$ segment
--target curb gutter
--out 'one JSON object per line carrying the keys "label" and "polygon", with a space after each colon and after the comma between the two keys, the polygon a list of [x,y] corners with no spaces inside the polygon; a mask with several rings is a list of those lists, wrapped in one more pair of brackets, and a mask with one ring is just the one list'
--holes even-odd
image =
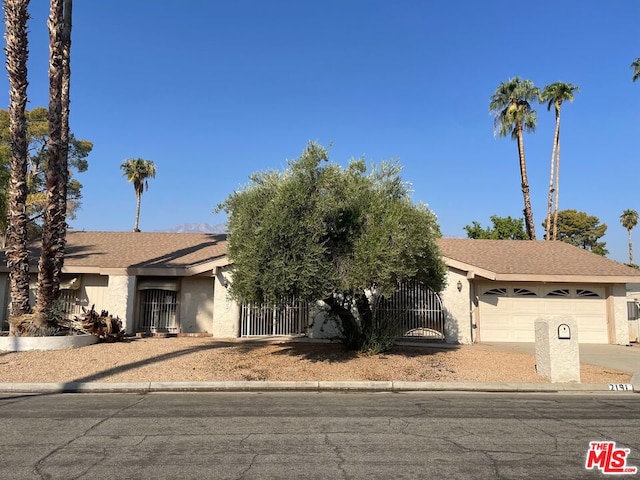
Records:
{"label": "curb gutter", "polygon": [[586,392],[619,394],[624,393],[640,393],[640,379],[635,376],[632,380],[633,390],[611,392],[608,384],[551,383],[499,383],[376,381],[310,381],[302,382],[280,381],[225,381],[203,382],[136,382],[132,383],[102,382],[21,383],[0,383],[0,393],[141,393],[164,392],[272,392],[295,391],[318,392],[482,392],[537,393]]}

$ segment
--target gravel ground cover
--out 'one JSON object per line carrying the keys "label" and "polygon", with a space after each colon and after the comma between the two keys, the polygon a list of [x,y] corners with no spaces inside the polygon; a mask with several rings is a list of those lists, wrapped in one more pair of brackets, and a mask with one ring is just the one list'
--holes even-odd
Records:
{"label": "gravel ground cover", "polygon": [[[264,380],[285,381],[441,381],[546,383],[535,373],[535,355],[503,351],[480,345],[466,345],[447,349],[421,346],[396,346],[392,352],[377,356],[369,356],[353,352],[347,352],[338,344],[288,341],[247,341],[181,337],[177,338],[134,338],[115,343],[102,343],[82,348],[57,351],[12,352],[0,351],[0,382],[89,382],[212,381]],[[589,365],[581,365],[581,383],[628,383],[631,374]]]}

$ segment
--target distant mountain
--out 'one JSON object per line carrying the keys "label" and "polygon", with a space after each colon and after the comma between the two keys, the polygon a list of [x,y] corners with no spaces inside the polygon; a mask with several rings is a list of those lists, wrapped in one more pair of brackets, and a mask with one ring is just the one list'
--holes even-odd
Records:
{"label": "distant mountain", "polygon": [[176,233],[226,233],[226,224],[214,224],[214,225],[206,223],[186,223],[179,226],[174,227],[166,230],[167,232]]}

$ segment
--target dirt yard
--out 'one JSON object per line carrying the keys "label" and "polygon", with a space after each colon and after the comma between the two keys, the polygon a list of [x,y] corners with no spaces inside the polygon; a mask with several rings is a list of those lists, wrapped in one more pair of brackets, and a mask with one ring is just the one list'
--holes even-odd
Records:
{"label": "dirt yard", "polygon": [[[428,348],[423,346],[397,347],[390,353],[378,356],[368,356],[352,352],[345,352],[339,344],[301,342],[223,341],[206,338],[133,338],[119,343],[103,343],[83,348],[60,351],[36,352],[12,352],[0,351],[0,382],[55,382],[88,381],[111,382],[271,380],[280,381],[318,381],[375,380],[502,382],[547,382],[535,373],[535,355],[500,351],[481,345],[468,345],[448,349]],[[629,374],[584,364],[581,369],[582,383],[626,383],[631,379]]]}

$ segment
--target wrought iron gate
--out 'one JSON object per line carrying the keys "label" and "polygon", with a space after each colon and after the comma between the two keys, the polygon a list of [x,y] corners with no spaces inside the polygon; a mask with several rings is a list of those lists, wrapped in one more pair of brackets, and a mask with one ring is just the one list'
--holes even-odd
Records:
{"label": "wrought iron gate", "polygon": [[241,337],[258,336],[280,336],[303,335],[307,334],[309,319],[309,311],[308,304],[304,302],[293,302],[282,307],[248,304],[241,305]]}
{"label": "wrought iron gate", "polygon": [[141,290],[141,302],[139,326],[140,330],[146,332],[151,332],[176,333],[178,330],[177,317],[177,293],[174,291],[155,289]]}
{"label": "wrought iron gate", "polygon": [[424,337],[441,340],[445,340],[445,317],[441,300],[438,294],[427,286],[414,283],[400,284],[399,290],[387,298],[381,298],[376,309],[376,318],[378,322],[383,318],[390,318],[400,323],[405,337]]}

